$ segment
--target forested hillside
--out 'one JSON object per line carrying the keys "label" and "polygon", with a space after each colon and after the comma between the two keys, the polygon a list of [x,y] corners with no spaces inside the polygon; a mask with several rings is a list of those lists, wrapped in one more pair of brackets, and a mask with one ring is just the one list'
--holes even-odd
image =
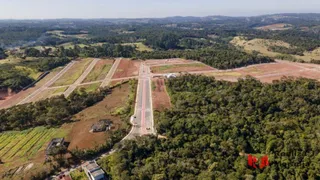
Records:
{"label": "forested hillside", "polygon": [[[270,84],[264,84],[252,78],[248,77],[235,83],[214,80],[210,77],[186,75],[181,77],[167,80],[168,89],[174,108],[158,113],[157,120],[157,132],[168,139],[157,139],[153,137],[141,137],[137,142],[129,141],[122,150],[99,162],[113,179],[225,179],[316,179],[320,178],[320,90],[320,83],[310,79],[286,79]],[[270,165],[262,170],[248,167],[246,154],[252,154],[259,157],[268,155]]]}
{"label": "forested hillside", "polygon": [[4,131],[15,130],[22,130],[34,127],[41,126],[57,126],[62,124],[68,122],[73,115],[90,106],[91,106],[100,101],[112,91],[106,88],[107,89],[100,89],[99,91],[91,93],[81,93],[83,94],[73,93],[69,98],[65,98],[63,95],[36,102],[37,103],[31,103],[15,106],[11,108],[7,109],[0,110],[0,132]]}

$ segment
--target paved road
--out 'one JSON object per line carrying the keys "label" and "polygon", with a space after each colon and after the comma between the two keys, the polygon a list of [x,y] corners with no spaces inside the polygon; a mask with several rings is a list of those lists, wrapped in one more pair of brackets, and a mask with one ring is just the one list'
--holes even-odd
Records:
{"label": "paved road", "polygon": [[35,91],[20,102],[19,101],[18,105],[30,102],[33,98],[39,94],[44,90],[48,88],[50,86],[55,82],[71,68],[75,63],[73,60],[72,62],[71,62],[62,70],[57,74],[50,80],[46,83],[40,88]]}
{"label": "paved road", "polygon": [[100,59],[94,59],[82,74],[75,82],[74,84],[70,85],[68,89],[64,92],[65,97],[68,97],[85,79],[89,74],[92,70],[96,64]]}
{"label": "paved road", "polygon": [[155,132],[154,127],[154,123],[153,114],[151,89],[150,68],[146,66],[143,64],[141,64],[139,72],[139,76],[137,93],[136,97],[135,114],[132,116],[131,121],[133,125],[131,132],[123,139],[133,139],[138,136],[150,134],[154,134]]}
{"label": "paved road", "polygon": [[120,63],[122,58],[119,58],[118,60],[117,58],[113,65],[109,71],[107,75],[103,81],[101,85],[101,87],[105,87],[109,85],[113,76],[117,69]]}

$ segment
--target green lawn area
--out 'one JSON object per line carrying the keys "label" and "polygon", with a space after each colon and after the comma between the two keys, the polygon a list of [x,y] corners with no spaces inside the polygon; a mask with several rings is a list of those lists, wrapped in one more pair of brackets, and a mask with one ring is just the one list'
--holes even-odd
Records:
{"label": "green lawn area", "polygon": [[147,46],[140,42],[138,43],[125,43],[121,45],[134,46],[136,46],[137,50],[140,51],[149,51],[147,52],[153,51],[153,49]]}
{"label": "green lawn area", "polygon": [[192,64],[180,64],[172,65],[156,66],[151,68],[153,72],[154,71],[157,72],[161,71],[165,71],[170,70],[177,68],[195,67],[205,67],[207,66],[201,63],[194,63]]}
{"label": "green lawn area", "polygon": [[89,74],[84,81],[85,82],[90,82],[99,80],[103,80],[105,78],[109,71],[112,66],[112,64],[110,60],[100,60],[95,66],[91,72]]}
{"label": "green lawn area", "polygon": [[102,83],[95,83],[93,84],[85,85],[77,87],[76,92],[82,93],[80,92],[82,88],[83,88],[85,92],[90,93],[88,92],[93,92],[99,89],[99,88],[101,84]]}
{"label": "green lawn area", "polygon": [[77,170],[72,172],[71,171],[70,175],[73,180],[87,180],[88,178],[86,175],[84,171]]}
{"label": "green lawn area", "polygon": [[66,131],[60,129],[54,128],[39,127],[35,128],[22,131],[12,131],[8,132],[0,133],[0,154],[1,160],[7,163],[14,160],[20,159],[24,161],[28,160],[35,156],[39,151],[44,150],[47,143],[53,138],[66,136]]}
{"label": "green lawn area", "polygon": [[92,59],[90,58],[86,58],[88,59],[83,59],[75,64],[60,78],[52,85],[55,86],[59,86],[70,85],[74,83],[82,74],[90,63],[91,63]]}

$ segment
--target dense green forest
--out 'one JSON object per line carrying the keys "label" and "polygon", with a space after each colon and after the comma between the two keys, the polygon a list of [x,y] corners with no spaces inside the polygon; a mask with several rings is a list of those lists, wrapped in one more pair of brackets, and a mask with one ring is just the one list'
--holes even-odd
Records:
{"label": "dense green forest", "polygon": [[77,93],[72,93],[69,98],[65,98],[63,95],[32,103],[25,104],[12,107],[12,108],[0,110],[0,132],[4,131],[13,130],[22,130],[33,127],[42,126],[56,126],[68,122],[73,115],[90,106],[91,106],[100,101],[107,95],[110,94],[111,90],[107,88],[105,89],[101,89],[97,92],[89,93],[82,92],[81,94]]}
{"label": "dense green forest", "polygon": [[5,89],[10,88],[13,90],[20,90],[33,82],[33,79],[28,76],[28,73],[21,71],[15,68],[15,66],[9,65],[0,65],[0,89]]}
{"label": "dense green forest", "polygon": [[0,60],[3,59],[5,59],[7,56],[3,48],[0,48]]}
{"label": "dense green forest", "polygon": [[[320,179],[320,120],[320,83],[316,81],[307,79],[284,79],[271,84],[264,84],[255,79],[248,77],[235,83],[218,81],[210,77],[188,75],[168,80],[167,85],[174,108],[157,113],[157,132],[168,139],[158,139],[154,137],[142,137],[136,141],[130,141],[118,152],[100,161],[101,165],[113,179],[245,179],[249,178],[264,179]],[[248,167],[245,154],[252,154],[259,157],[267,154],[271,165],[261,170]]]}

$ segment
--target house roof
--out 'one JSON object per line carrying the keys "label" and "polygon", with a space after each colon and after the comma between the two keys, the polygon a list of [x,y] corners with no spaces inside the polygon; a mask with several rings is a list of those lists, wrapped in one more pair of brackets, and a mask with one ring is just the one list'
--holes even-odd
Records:
{"label": "house roof", "polygon": [[89,164],[84,167],[90,172],[90,173],[93,177],[97,177],[105,174],[103,170],[94,162],[90,162]]}

